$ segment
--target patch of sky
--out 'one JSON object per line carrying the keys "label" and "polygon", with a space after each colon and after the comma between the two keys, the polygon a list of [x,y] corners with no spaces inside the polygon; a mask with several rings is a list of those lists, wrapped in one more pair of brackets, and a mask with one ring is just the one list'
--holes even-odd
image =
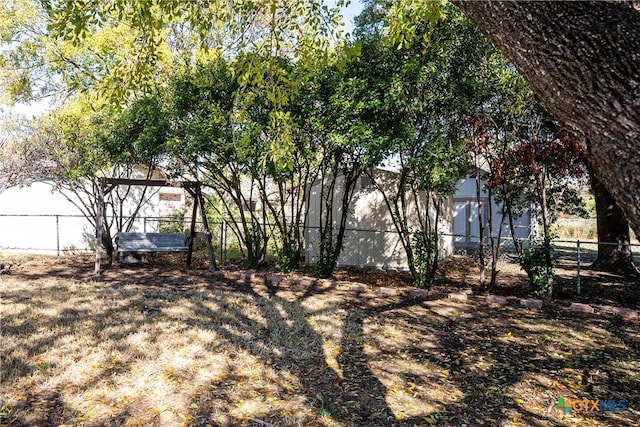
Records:
{"label": "patch of sky", "polygon": [[[362,11],[364,6],[359,0],[353,0],[341,8],[343,19],[345,32],[351,34],[353,33],[354,25],[354,18],[359,15]],[[337,2],[336,0],[327,0],[326,4],[331,7],[335,7]]]}

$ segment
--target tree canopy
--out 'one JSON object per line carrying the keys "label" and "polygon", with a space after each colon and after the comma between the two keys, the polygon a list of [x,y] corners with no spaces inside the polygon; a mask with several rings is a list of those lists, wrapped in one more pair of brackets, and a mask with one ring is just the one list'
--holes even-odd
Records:
{"label": "tree canopy", "polygon": [[[242,1],[230,2],[215,0],[197,2],[112,0],[104,2],[12,0],[4,2],[0,12],[0,27],[3,44],[2,59],[7,71],[3,76],[12,95],[17,99],[27,99],[50,90],[48,84],[64,84],[63,90],[97,87],[113,100],[125,101],[128,96],[159,82],[168,68],[177,62],[190,63],[203,55],[235,57],[242,52],[250,52],[240,79],[257,79],[271,65],[265,58],[283,56],[295,58],[321,58],[327,55],[332,44],[339,43],[341,19],[337,8],[330,8],[319,0]],[[45,73],[53,74],[56,78],[45,77]]]}
{"label": "tree canopy", "polygon": [[[57,92],[67,98],[53,117],[54,128],[42,125],[67,159],[65,174],[75,178],[89,178],[104,166],[144,164],[150,171],[161,161],[169,174],[201,178],[218,197],[218,215],[237,220],[235,231],[253,265],[264,262],[268,245],[274,245],[284,269],[295,268],[301,259],[306,205],[313,183],[319,180],[328,185],[322,192],[324,216],[320,224],[320,258],[329,273],[335,266],[342,244],[351,197],[361,176],[387,159],[397,159],[398,173],[395,188],[376,184],[382,193],[414,275],[431,276],[436,270],[438,220],[443,201],[453,193],[457,180],[466,172],[471,151],[488,164],[492,189],[514,209],[532,200],[508,195],[528,185],[543,191],[555,173],[536,174],[540,167],[548,171],[564,167],[533,157],[547,145],[570,147],[557,122],[546,116],[521,76],[457,9],[449,3],[404,1],[393,3],[371,0],[358,20],[354,40],[341,40],[336,11],[315,0],[228,3],[213,1],[185,4],[170,1],[140,2],[113,0],[85,8],[82,2],[11,0],[0,9],[4,89],[16,100],[27,100]],[[344,177],[344,195],[334,201],[337,175]],[[418,218],[419,226],[407,225],[411,216]],[[507,176],[505,167],[523,173]],[[340,219],[330,216],[339,204]],[[525,183],[532,176],[541,177],[541,181]],[[251,207],[260,202],[260,214]],[[544,139],[535,133],[545,128]]]}

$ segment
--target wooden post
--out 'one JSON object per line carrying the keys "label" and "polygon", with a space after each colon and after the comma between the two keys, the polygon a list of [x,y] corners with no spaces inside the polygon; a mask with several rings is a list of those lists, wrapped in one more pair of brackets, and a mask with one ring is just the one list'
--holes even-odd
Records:
{"label": "wooden post", "polygon": [[206,233],[206,240],[209,260],[210,262],[210,271],[217,271],[218,269],[215,258],[214,250],[213,250],[211,233],[209,227],[208,221],[206,215],[203,195],[199,184],[196,184],[195,190],[197,197],[196,196],[197,202],[200,206],[200,211],[204,228]]}
{"label": "wooden post", "polygon": [[189,193],[193,198],[193,207],[191,220],[190,227],[190,234],[188,246],[187,263],[188,268],[191,266],[194,241],[196,233],[195,231],[197,210],[198,202],[196,193],[191,191],[191,189],[185,187]]}
{"label": "wooden post", "polygon": [[94,271],[94,274],[100,274],[101,270],[101,257],[102,235],[103,222],[104,204],[104,196],[105,182],[104,178],[100,178],[98,188],[96,216],[96,242],[95,240],[96,251]]}

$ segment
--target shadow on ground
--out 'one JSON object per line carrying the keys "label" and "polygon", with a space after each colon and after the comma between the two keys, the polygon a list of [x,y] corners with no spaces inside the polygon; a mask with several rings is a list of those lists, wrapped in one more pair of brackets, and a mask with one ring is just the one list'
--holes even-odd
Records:
{"label": "shadow on ground", "polygon": [[[509,307],[490,307],[479,301],[464,302],[441,299],[439,293],[423,300],[404,296],[381,297],[372,290],[356,293],[343,283],[336,288],[318,281],[301,285],[286,279],[276,284],[245,276],[237,280],[219,280],[206,271],[143,266],[108,269],[96,280],[89,264],[20,269],[2,279],[3,364],[1,413],[3,426],[79,424],[91,425],[286,425],[407,426],[431,424],[452,425],[570,425],[637,425],[640,421],[640,367],[639,322],[602,317],[576,315],[550,308],[539,311]],[[559,398],[624,399],[629,409],[622,413],[572,412],[573,419],[563,418],[562,411],[552,408]]]}

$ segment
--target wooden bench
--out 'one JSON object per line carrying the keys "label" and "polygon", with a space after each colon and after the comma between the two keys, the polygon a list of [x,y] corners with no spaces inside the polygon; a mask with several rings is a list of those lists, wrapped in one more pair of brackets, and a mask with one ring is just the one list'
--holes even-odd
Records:
{"label": "wooden bench", "polygon": [[116,234],[116,244],[118,253],[140,254],[146,254],[160,252],[188,252],[189,250],[184,234],[180,233],[129,233],[121,232]]}

